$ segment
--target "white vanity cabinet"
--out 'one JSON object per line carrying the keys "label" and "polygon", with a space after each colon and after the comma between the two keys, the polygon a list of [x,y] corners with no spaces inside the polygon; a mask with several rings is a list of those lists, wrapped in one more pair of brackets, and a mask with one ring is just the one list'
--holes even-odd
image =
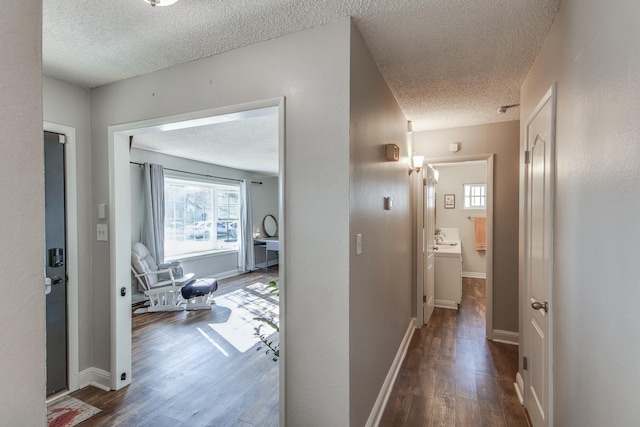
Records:
{"label": "white vanity cabinet", "polygon": [[456,309],[461,302],[462,296],[462,254],[459,242],[455,247],[439,248],[435,253],[435,306],[443,308]]}

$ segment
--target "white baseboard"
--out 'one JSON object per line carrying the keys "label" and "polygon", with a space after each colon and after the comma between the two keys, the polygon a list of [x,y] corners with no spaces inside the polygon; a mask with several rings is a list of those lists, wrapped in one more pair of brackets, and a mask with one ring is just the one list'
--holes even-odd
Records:
{"label": "white baseboard", "polygon": [[92,367],[84,370],[80,372],[79,377],[79,388],[81,389],[89,385],[91,385],[106,391],[111,391],[111,377],[110,373],[101,369]]}
{"label": "white baseboard", "polygon": [[467,272],[463,271],[462,273],[462,277],[465,278],[473,278],[486,279],[486,273],[476,272]]}
{"label": "white baseboard", "polygon": [[366,427],[377,427],[379,424],[383,414],[394,384],[408,349],[409,344],[414,333],[417,320],[416,318],[412,318],[400,346],[379,393],[366,424]]}
{"label": "white baseboard", "polygon": [[514,345],[519,345],[519,333],[515,332],[501,330],[493,329],[493,342],[499,342]]}
{"label": "white baseboard", "polygon": [[524,393],[523,395],[524,387],[524,383],[522,377],[519,372],[517,372],[516,377],[516,383],[514,383],[515,390],[517,394],[519,401],[521,405],[524,405]]}
{"label": "white baseboard", "polygon": [[442,308],[458,310],[458,303],[454,301],[443,300],[435,299],[434,304],[435,307]]}
{"label": "white baseboard", "polygon": [[215,277],[217,279],[224,279],[242,274],[242,272],[237,269],[233,270],[227,271],[226,272],[222,272],[211,275],[211,277]]}
{"label": "white baseboard", "polygon": [[[279,260],[277,259],[275,260],[271,260],[267,263],[269,267],[280,264],[279,263]],[[265,263],[263,262],[255,265],[255,270],[265,269]]]}

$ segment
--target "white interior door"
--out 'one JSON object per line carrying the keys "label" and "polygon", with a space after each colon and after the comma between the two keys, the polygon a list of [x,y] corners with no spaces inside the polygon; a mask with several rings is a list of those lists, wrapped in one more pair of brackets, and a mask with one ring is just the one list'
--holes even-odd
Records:
{"label": "white interior door", "polygon": [[525,271],[525,335],[526,345],[524,354],[527,359],[526,391],[525,403],[534,427],[551,425],[551,366],[551,305],[553,230],[553,205],[554,175],[553,171],[555,119],[555,85],[544,97],[527,123],[526,146],[528,160],[526,167]]}
{"label": "white interior door", "polygon": [[424,324],[427,324],[434,310],[435,296],[435,267],[434,244],[435,210],[435,190],[434,171],[430,166],[425,166],[423,176],[426,179],[424,187],[424,236],[423,241],[424,249],[423,253],[424,259],[423,305],[424,317]]}

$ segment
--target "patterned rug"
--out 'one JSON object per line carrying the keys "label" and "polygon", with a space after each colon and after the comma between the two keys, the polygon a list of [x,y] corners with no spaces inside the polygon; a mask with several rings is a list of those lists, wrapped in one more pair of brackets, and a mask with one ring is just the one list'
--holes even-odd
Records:
{"label": "patterned rug", "polygon": [[101,410],[70,396],[65,396],[48,404],[47,413],[47,427],[69,427],[74,426],[100,412]]}

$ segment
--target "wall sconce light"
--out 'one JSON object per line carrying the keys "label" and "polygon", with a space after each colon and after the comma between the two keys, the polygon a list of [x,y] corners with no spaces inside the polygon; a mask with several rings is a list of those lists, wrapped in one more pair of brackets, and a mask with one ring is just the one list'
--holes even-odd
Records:
{"label": "wall sconce light", "polygon": [[418,172],[420,172],[422,165],[423,167],[424,160],[424,156],[416,155],[415,156],[415,151],[414,154],[411,158],[411,164],[409,170],[409,176],[413,171]]}

